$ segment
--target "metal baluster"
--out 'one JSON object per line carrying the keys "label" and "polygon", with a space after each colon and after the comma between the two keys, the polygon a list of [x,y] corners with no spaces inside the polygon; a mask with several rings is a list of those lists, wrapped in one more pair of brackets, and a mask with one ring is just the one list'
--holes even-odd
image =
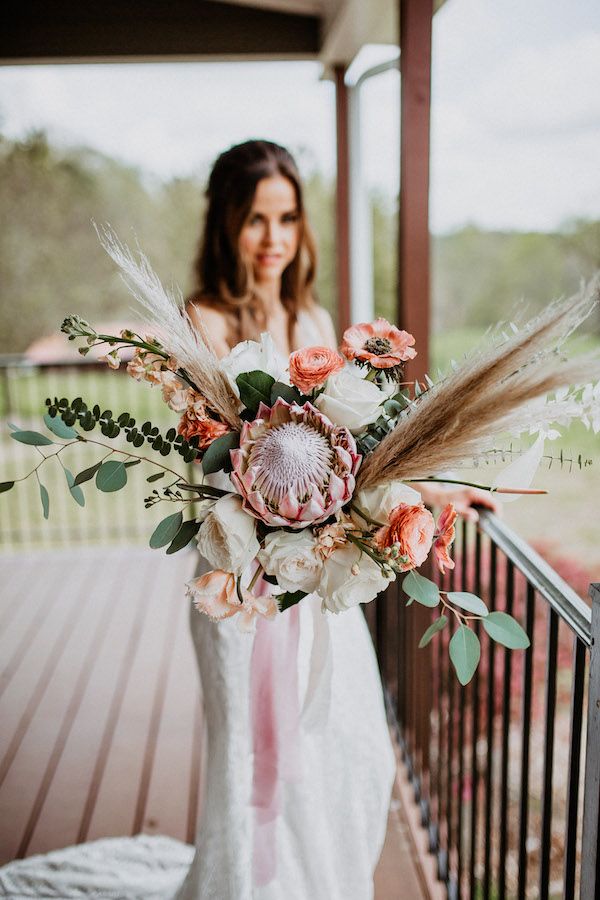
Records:
{"label": "metal baluster", "polygon": [[527,582],[526,615],[525,629],[530,641],[530,647],[524,652],[523,669],[521,720],[523,724],[521,763],[520,803],[519,812],[518,886],[518,900],[525,900],[527,885],[527,852],[529,781],[529,762],[531,719],[532,675],[534,644],[535,603],[535,591],[531,584]]}
{"label": "metal baluster", "polygon": [[589,665],[586,749],[582,846],[581,885],[580,900],[597,900],[600,889],[600,854],[599,850],[600,836],[600,584],[590,585],[590,594],[592,602],[590,665]]}
{"label": "metal baluster", "polygon": [[[498,900],[504,900],[506,893],[506,862],[508,845],[507,826],[508,798],[508,768],[509,760],[508,751],[510,724],[510,692],[511,670],[511,651],[505,647],[503,655],[504,669],[502,715],[501,777],[500,782],[500,824],[499,829],[500,835],[499,856],[498,891]],[[506,564],[506,603],[505,610],[508,614],[512,614],[514,591],[514,565],[508,558]]]}
{"label": "metal baluster", "polygon": [[539,884],[539,897],[543,900],[549,896],[551,828],[552,816],[552,787],[555,711],[556,705],[556,682],[558,627],[559,620],[557,612],[548,607],[547,632],[546,681],[545,709],[545,727],[542,808],[541,852]]}
{"label": "metal baluster", "polygon": [[579,781],[581,754],[581,744],[586,653],[585,645],[574,634],[573,639],[573,666],[570,723],[570,732],[566,818],[566,835],[564,863],[563,897],[574,897],[575,887],[577,836],[578,826],[577,820],[579,797]]}
{"label": "metal baluster", "polygon": [[[487,762],[485,773],[484,842],[484,874],[482,891],[484,900],[488,900],[490,893],[491,828],[493,771],[493,757],[495,710],[495,642],[489,637],[487,641],[488,653],[488,679],[486,705],[486,720]],[[494,611],[496,604],[497,580],[497,546],[492,542],[490,547],[489,582],[489,609]]]}

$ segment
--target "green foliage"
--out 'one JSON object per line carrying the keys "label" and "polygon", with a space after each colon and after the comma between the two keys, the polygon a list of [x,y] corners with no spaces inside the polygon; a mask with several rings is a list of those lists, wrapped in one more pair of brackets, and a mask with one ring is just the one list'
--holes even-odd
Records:
{"label": "green foliage", "polygon": [[490,637],[494,640],[511,649],[524,649],[530,646],[530,641],[525,631],[515,619],[508,614],[501,611],[493,611],[486,618],[482,619],[483,626]]}
{"label": "green foliage", "polygon": [[22,431],[15,431],[11,432],[10,437],[21,443],[34,446],[46,446],[55,443],[50,439],[41,433],[33,431],[24,430]]}
{"label": "green foliage", "polygon": [[230,432],[223,435],[212,442],[206,450],[202,459],[202,467],[204,474],[211,474],[220,470],[228,472],[232,470],[230,455],[230,450],[239,447],[240,436],[239,432]]}
{"label": "green foliage", "polygon": [[440,592],[438,587],[435,583],[421,575],[412,569],[405,577],[402,583],[402,588],[408,596],[425,606],[434,607],[440,603]]}
{"label": "green foliage", "polygon": [[431,640],[433,636],[444,628],[448,621],[447,616],[442,615],[434,621],[426,630],[420,640],[418,645],[419,649],[425,647]]}
{"label": "green foliage", "polygon": [[127,472],[124,463],[119,460],[108,460],[102,463],[97,472],[95,482],[98,489],[104,492],[113,492],[121,489],[127,484]]}
{"label": "green foliage", "polygon": [[276,596],[276,600],[280,610],[282,612],[293,606],[302,600],[307,594],[300,590],[295,592],[286,592]]}
{"label": "green foliage", "polygon": [[250,414],[255,415],[261,402],[269,406],[271,397],[271,391],[275,383],[275,379],[267,373],[257,370],[247,373],[243,373],[237,376],[236,383],[240,392],[240,399]]}
{"label": "green foliage", "polygon": [[40,498],[42,503],[43,515],[45,519],[49,519],[49,495],[47,490],[45,486],[40,483],[39,486],[40,494]]}
{"label": "green foliage", "polygon": [[457,591],[457,592],[447,592],[447,599],[455,606],[479,616],[488,616],[488,609],[485,603],[477,595],[467,592]]}
{"label": "green foliage", "polygon": [[459,680],[463,687],[470,681],[478,665],[481,653],[480,642],[474,631],[465,625],[461,624],[454,633],[449,643],[449,654]]}

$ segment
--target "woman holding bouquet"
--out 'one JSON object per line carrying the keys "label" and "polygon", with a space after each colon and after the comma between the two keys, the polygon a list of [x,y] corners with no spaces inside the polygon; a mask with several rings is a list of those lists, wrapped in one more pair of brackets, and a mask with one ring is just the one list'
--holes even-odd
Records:
{"label": "woman holding bouquet", "polygon": [[[200,671],[208,735],[205,798],[201,805],[194,862],[176,900],[366,900],[373,897],[373,875],[384,839],[395,764],[375,655],[362,611],[354,607],[341,617],[320,613],[320,598],[312,594],[273,622],[259,615],[256,637],[241,632],[234,618],[214,623],[191,607],[191,629]],[[302,187],[294,160],[284,148],[266,141],[250,141],[229,149],[217,159],[208,182],[206,222],[196,265],[198,288],[186,307],[196,327],[208,331],[218,355],[225,356],[241,341],[257,341],[263,331],[271,336],[236,350],[244,358],[238,371],[266,370],[300,348],[319,346],[323,365],[340,365],[333,351],[338,344],[330,317],[313,299],[316,251],[304,208]],[[472,502],[490,503],[488,495],[466,490],[443,493],[468,513]],[[237,529],[234,517],[218,524],[220,540]],[[212,568],[201,558],[197,577]],[[439,502],[430,486],[426,501]],[[310,454],[302,455],[302,465],[311,465]],[[286,648],[297,646],[291,658]]]}

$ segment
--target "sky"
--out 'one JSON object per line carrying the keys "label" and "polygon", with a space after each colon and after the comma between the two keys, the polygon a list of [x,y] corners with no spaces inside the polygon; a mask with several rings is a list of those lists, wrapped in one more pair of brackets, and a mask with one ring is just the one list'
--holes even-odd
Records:
{"label": "sky", "polygon": [[[470,223],[489,228],[551,230],[576,217],[600,218],[600,4],[592,0],[448,0],[434,18],[432,92],[431,221],[433,232],[444,232]],[[160,178],[207,172],[210,161],[231,144],[253,137],[265,137],[286,145],[296,154],[304,174],[316,168],[331,177],[335,170],[334,93],[332,82],[322,80],[319,63],[259,63],[29,66],[0,68],[0,129],[10,137],[21,137],[34,128],[45,128],[56,143],[92,146]],[[364,82],[361,91],[361,145],[363,176],[369,185],[393,198],[398,189],[399,74],[393,70]],[[390,57],[390,47],[372,50],[374,56]]]}

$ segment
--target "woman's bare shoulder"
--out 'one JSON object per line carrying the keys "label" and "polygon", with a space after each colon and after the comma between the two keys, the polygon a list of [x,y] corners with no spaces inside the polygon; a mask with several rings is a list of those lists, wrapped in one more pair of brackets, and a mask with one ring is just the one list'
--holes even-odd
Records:
{"label": "woman's bare shoulder", "polygon": [[215,347],[216,354],[220,356],[227,354],[230,348],[227,340],[229,328],[226,316],[210,298],[191,298],[186,301],[185,308],[192,322],[197,328],[204,327],[208,333]]}

